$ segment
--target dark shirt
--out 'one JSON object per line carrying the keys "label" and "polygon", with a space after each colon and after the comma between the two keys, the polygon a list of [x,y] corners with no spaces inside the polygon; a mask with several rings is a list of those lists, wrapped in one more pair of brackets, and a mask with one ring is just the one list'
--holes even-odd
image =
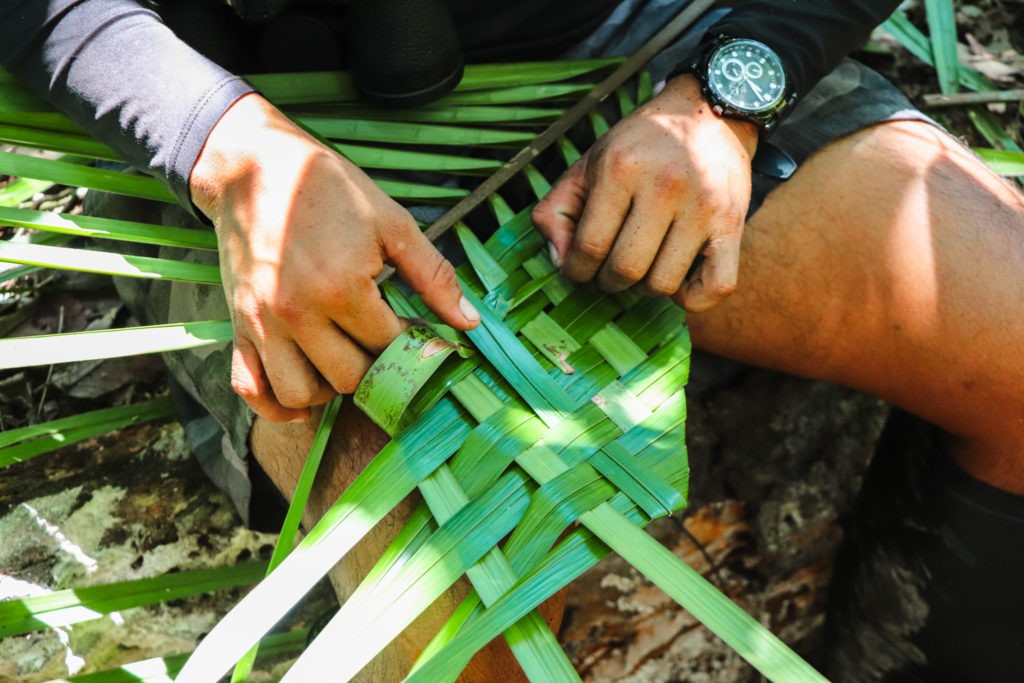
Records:
{"label": "dark shirt", "polygon": [[[157,13],[132,0],[0,0],[0,64],[91,134],[120,152],[129,163],[166,180],[183,205],[191,207],[187,180],[210,131],[233,102],[253,88],[228,69],[260,69],[258,56],[249,62],[224,45],[245,45],[252,29],[241,25],[234,33],[207,36],[209,59],[195,50],[165,24]],[[734,10],[707,33],[754,38],[772,47],[782,58],[798,96],[803,95],[895,9],[900,0],[752,0],[739,2]],[[529,59],[553,56],[597,26],[617,4],[617,0],[594,0],[573,3],[562,0],[450,0],[453,18],[467,56],[472,59]],[[202,32],[224,20],[222,15],[175,24],[179,34],[194,44],[203,42]],[[227,9],[208,0],[193,0],[192,5],[221,12]]]}

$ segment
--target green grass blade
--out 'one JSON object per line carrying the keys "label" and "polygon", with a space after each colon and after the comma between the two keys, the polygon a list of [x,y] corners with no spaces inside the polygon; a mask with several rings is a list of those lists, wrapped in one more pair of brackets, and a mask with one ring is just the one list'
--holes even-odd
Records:
{"label": "green grass blade", "polygon": [[[882,24],[883,29],[898,40],[908,51],[920,60],[928,65],[935,66],[930,40],[901,12],[897,11]],[[969,89],[981,92],[999,89],[986,78],[978,73],[957,62],[957,76],[960,84]]]}
{"label": "green grass blade", "polygon": [[156,577],[89,587],[56,591],[46,595],[0,602],[0,637],[22,634],[43,628],[69,625],[97,618],[112,612],[254,583],[264,574],[267,566],[265,562],[251,562],[231,566],[179,572]]}
{"label": "green grass blade", "polygon": [[4,207],[0,206],[0,224],[70,235],[156,245],[209,250],[217,250],[216,235],[211,231],[181,228],[104,218]]}
{"label": "green grass blade", "polygon": [[184,349],[231,341],[233,336],[230,320],[165,324],[119,329],[0,339],[0,370],[41,365],[111,358]]}
{"label": "green grass blade", "polygon": [[218,266],[94,250],[10,242],[0,242],[0,262],[16,263],[41,267],[137,278],[160,279],[207,284],[220,284],[221,280]]}
{"label": "green grass blade", "polygon": [[0,173],[26,178],[48,181],[52,183],[81,187],[172,203],[177,201],[169,189],[153,177],[133,175],[125,172],[93,168],[65,161],[38,158],[6,152],[0,152]]}
{"label": "green grass blade", "polygon": [[981,148],[974,150],[985,162],[993,171],[1000,175],[1007,176],[1024,176],[1024,153],[1017,151],[986,149]]}
{"label": "green grass blade", "polygon": [[978,107],[972,107],[967,110],[968,116],[978,132],[983,136],[990,145],[1003,150],[1021,152],[1021,147],[996,116],[986,108]]}
{"label": "green grass blade", "polygon": [[173,416],[173,406],[168,398],[160,398],[149,401],[87,412],[43,423],[0,432],[0,467],[60,448],[80,440],[142,422]]}
{"label": "green grass blade", "polygon": [[959,91],[959,75],[960,63],[957,51],[957,39],[955,15],[952,0],[924,0],[931,48],[941,93],[948,94]]}

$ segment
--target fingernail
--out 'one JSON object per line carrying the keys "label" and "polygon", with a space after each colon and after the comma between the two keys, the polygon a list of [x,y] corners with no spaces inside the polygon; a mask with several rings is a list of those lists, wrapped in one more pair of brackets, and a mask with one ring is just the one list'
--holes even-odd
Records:
{"label": "fingernail", "polygon": [[562,266],[561,259],[555,246],[555,245],[549,242],[548,245],[548,249],[550,258],[554,266],[558,268]]}
{"label": "fingernail", "polygon": [[473,322],[479,322],[481,318],[480,314],[474,306],[464,297],[460,297],[459,306],[461,312],[467,319]]}

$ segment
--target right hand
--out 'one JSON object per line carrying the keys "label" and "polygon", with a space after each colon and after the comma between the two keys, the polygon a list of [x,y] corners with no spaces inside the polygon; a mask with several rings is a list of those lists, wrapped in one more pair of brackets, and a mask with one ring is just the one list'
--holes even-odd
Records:
{"label": "right hand", "polygon": [[382,299],[374,279],[387,263],[391,265],[446,324],[466,331],[479,323],[479,315],[464,299],[451,264],[427,241],[409,213],[385,194],[357,167],[301,130],[258,94],[241,97],[222,117],[209,136],[189,179],[194,204],[212,220],[218,235],[222,278],[234,326],[232,387],[259,415],[274,421],[305,419],[311,406],[325,403],[336,393],[352,393],[375,357],[407,326]]}

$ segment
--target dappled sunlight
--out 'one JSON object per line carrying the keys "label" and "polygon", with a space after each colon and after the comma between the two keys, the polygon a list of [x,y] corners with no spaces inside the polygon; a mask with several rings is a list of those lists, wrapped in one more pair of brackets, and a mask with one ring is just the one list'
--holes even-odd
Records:
{"label": "dappled sunlight", "polygon": [[22,503],[21,507],[28,511],[31,519],[49,536],[55,541],[61,551],[68,554],[84,568],[87,574],[94,572],[98,566],[96,560],[84,552],[80,546],[72,541],[61,531],[59,527],[46,520],[37,510],[27,503]]}

